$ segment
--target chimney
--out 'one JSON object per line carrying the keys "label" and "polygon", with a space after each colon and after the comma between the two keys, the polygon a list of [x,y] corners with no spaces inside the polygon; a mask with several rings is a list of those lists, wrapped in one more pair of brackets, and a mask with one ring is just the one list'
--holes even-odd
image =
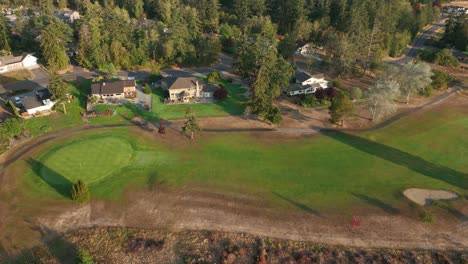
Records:
{"label": "chimney", "polygon": [[198,79],[196,82],[196,97],[200,97],[200,89]]}

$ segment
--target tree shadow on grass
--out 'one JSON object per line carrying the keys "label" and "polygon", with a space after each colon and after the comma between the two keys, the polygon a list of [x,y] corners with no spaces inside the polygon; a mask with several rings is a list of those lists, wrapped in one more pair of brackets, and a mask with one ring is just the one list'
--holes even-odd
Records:
{"label": "tree shadow on grass", "polygon": [[57,172],[46,166],[41,162],[34,159],[30,158],[25,161],[31,170],[51,187],[53,188],[60,194],[66,198],[71,198],[71,194],[72,182]]}
{"label": "tree shadow on grass", "polygon": [[400,214],[400,210],[396,208],[395,208],[388,204],[376,198],[370,197],[366,195],[360,194],[350,193],[354,196],[360,199],[373,206],[375,206],[381,209],[390,214],[395,215]]}
{"label": "tree shadow on grass", "polygon": [[273,192],[274,195],[291,204],[300,209],[316,216],[319,217],[321,216],[320,212],[314,209],[313,209],[306,205],[293,200],[286,197],[276,192]]}
{"label": "tree shadow on grass", "polygon": [[70,242],[65,239],[62,235],[55,231],[46,227],[37,227],[36,230],[40,232],[42,241],[46,246],[49,254],[59,261],[59,263],[69,263],[71,264],[76,263],[78,252],[77,246]]}
{"label": "tree shadow on grass", "polygon": [[355,148],[366,153],[373,155],[396,164],[407,168],[421,174],[450,184],[464,189],[468,189],[468,175],[445,166],[440,165],[429,162],[419,157],[386,145],[364,138],[332,129],[321,129],[321,133],[326,136]]}

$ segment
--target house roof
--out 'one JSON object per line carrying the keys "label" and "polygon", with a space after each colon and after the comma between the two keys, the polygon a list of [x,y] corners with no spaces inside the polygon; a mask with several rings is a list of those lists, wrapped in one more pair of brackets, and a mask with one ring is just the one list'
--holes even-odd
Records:
{"label": "house roof", "polygon": [[49,90],[45,88],[41,89],[40,89],[36,91],[37,98],[40,100],[44,100],[51,99],[51,95]]}
{"label": "house roof", "polygon": [[216,84],[212,84],[208,83],[209,84],[204,84],[203,88],[203,92],[213,92],[217,91],[220,87],[217,85]]}
{"label": "house roof", "polygon": [[167,83],[167,86],[169,90],[176,89],[183,89],[190,88],[196,85],[197,81],[200,85],[201,84],[200,80],[194,77],[168,77],[161,80]]}
{"label": "house roof", "polygon": [[311,76],[312,78],[319,79],[324,79],[325,78],[324,74],[320,73],[321,74],[315,74]]}
{"label": "house roof", "polygon": [[312,87],[311,85],[307,85],[303,86],[301,84],[297,83],[294,83],[290,85],[289,89],[291,92],[305,90]]}
{"label": "house roof", "polygon": [[27,97],[23,97],[21,100],[26,110],[28,110],[39,107],[43,105],[42,101],[38,100],[39,99],[35,96],[25,96]]}
{"label": "house roof", "polygon": [[0,65],[6,65],[20,62],[24,59],[25,55],[18,56],[8,55],[6,56],[0,57]]}
{"label": "house roof", "polygon": [[91,86],[91,94],[95,95],[106,94],[124,93],[124,88],[129,87],[135,87],[135,81],[133,80],[119,80],[121,81],[105,82],[93,83]]}
{"label": "house roof", "polygon": [[299,82],[303,82],[311,78],[311,75],[308,73],[304,72],[300,71],[302,72],[297,72],[296,75],[296,80]]}

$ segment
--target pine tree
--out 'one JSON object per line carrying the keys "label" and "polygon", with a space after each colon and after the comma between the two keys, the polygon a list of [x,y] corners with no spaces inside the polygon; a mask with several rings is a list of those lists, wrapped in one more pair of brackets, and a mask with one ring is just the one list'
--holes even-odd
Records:
{"label": "pine tree", "polygon": [[352,113],[354,106],[348,95],[342,92],[341,92],[331,100],[331,104],[329,108],[330,118],[330,122],[334,124],[339,124],[337,123],[341,122],[341,126],[343,126],[344,118]]}
{"label": "pine tree", "polygon": [[87,203],[90,199],[90,194],[87,186],[82,180],[78,180],[77,182],[72,185],[72,193],[71,191],[72,196],[72,200],[73,200],[79,203]]}
{"label": "pine tree", "polygon": [[0,16],[0,51],[3,51],[3,53],[8,53],[12,50],[11,49],[9,42],[9,37],[8,22],[5,16]]}
{"label": "pine tree", "polygon": [[201,130],[201,128],[198,123],[198,121],[192,109],[190,108],[189,107],[186,111],[185,116],[187,119],[187,120],[182,128],[182,130],[186,135],[189,131],[190,133],[190,137],[193,141],[194,137],[194,132],[197,132]]}
{"label": "pine tree", "polygon": [[55,73],[52,73],[48,87],[49,90],[51,94],[51,100],[55,102],[56,104],[61,103],[63,107],[64,111],[65,115],[66,113],[66,109],[65,104],[68,99],[67,90],[67,85],[64,81],[63,78]]}
{"label": "pine tree", "polygon": [[40,46],[42,50],[42,55],[43,55],[47,65],[52,71],[60,70],[66,68],[69,64],[69,59],[66,53],[67,48],[67,44],[70,40],[72,32],[71,28],[67,25],[55,19],[50,19],[49,24],[45,26],[41,32],[40,39]]}

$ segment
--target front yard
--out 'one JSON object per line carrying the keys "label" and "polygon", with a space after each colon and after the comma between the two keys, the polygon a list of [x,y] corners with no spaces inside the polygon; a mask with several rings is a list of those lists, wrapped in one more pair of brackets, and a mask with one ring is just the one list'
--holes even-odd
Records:
{"label": "front yard", "polygon": [[162,89],[156,89],[153,93],[153,107],[152,111],[160,118],[165,119],[179,119],[184,118],[185,110],[188,108],[192,108],[198,117],[234,115],[239,115],[244,114],[246,97],[244,96],[245,90],[244,88],[237,84],[229,83],[226,80],[219,83],[224,85],[229,93],[227,98],[222,101],[219,101],[215,103],[191,104],[164,104],[164,95]]}

